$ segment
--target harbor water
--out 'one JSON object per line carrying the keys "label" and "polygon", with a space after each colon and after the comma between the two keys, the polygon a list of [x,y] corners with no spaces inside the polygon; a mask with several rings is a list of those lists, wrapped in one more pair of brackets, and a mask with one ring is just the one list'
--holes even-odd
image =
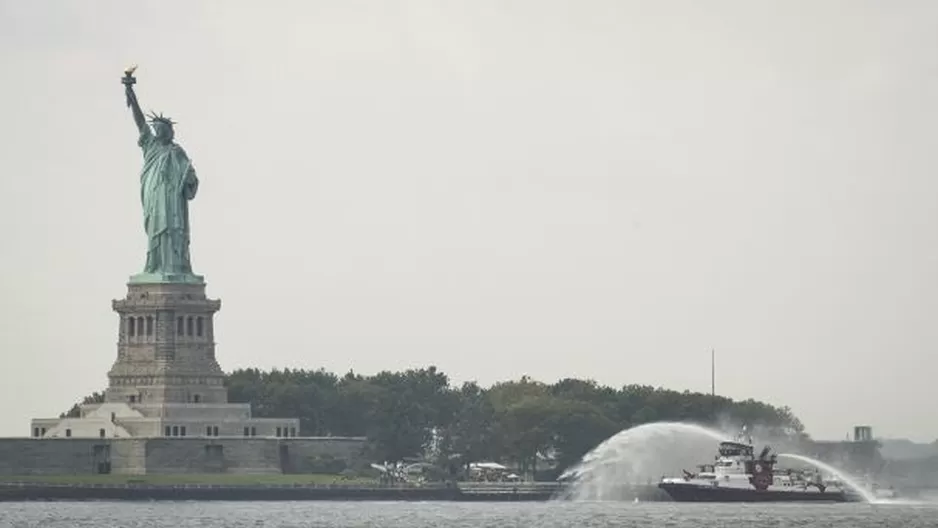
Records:
{"label": "harbor water", "polygon": [[0,528],[98,528],[105,527],[142,528],[246,528],[275,527],[316,528],[389,528],[396,527],[419,528],[441,527],[454,528],[484,527],[567,528],[633,528],[656,526],[675,528],[691,528],[810,527],[814,528],[931,527],[938,525],[938,504],[920,503],[867,504],[861,503],[825,504],[713,504],[550,501],[539,503],[372,502],[315,502],[17,502],[0,504]]}

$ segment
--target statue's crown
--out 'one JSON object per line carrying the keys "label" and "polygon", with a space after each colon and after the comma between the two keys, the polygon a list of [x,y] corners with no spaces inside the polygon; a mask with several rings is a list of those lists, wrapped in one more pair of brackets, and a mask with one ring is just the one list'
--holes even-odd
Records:
{"label": "statue's crown", "polygon": [[162,113],[158,114],[150,111],[149,118],[150,123],[155,123],[160,122],[172,126],[177,124],[168,117],[162,115]]}

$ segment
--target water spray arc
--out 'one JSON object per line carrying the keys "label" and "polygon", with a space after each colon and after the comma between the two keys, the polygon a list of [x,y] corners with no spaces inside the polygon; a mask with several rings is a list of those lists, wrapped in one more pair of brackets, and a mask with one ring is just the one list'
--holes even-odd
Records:
{"label": "water spray arc", "polygon": [[821,471],[829,474],[838,479],[854,492],[862,498],[863,502],[873,503],[877,501],[876,497],[867,489],[845,473],[825,463],[809,457],[802,455],[787,453],[780,453],[778,458],[787,458],[805,463],[813,466]]}
{"label": "water spray arc", "polygon": [[[563,473],[559,480],[569,483],[559,499],[599,501],[617,501],[639,499],[718,502],[807,501],[839,502],[850,501],[877,502],[875,495],[843,471],[807,456],[790,453],[777,453],[767,445],[757,454],[751,434],[746,428],[732,439],[730,434],[698,425],[676,422],[663,422],[646,424],[622,431],[606,440],[584,456],[580,462]],[[816,469],[813,476],[804,470],[774,468],[778,458],[785,458],[812,466]],[[700,472],[687,470],[698,467]]]}
{"label": "water spray arc", "polygon": [[678,472],[684,467],[691,467],[702,459],[711,456],[714,443],[726,440],[728,436],[715,430],[692,424],[672,422],[646,424],[625,430],[609,438],[584,456],[578,464],[564,472],[560,479],[569,482],[569,486],[563,497],[572,500],[632,500],[643,490],[653,489],[662,476]]}

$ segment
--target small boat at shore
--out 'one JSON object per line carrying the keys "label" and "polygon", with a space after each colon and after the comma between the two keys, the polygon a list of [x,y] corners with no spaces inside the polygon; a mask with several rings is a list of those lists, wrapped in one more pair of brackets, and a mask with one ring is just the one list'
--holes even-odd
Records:
{"label": "small boat at shore", "polygon": [[777,455],[767,446],[756,456],[750,439],[743,433],[734,441],[720,442],[714,463],[700,465],[697,472],[684,471],[683,477],[663,478],[657,486],[675,501],[689,502],[845,502],[857,500],[856,496],[840,483],[824,481],[820,473],[809,473],[790,470],[778,471],[776,467]]}

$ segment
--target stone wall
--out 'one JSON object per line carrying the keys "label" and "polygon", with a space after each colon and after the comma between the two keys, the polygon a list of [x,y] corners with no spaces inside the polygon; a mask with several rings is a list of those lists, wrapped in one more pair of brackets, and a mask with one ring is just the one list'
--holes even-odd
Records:
{"label": "stone wall", "polygon": [[116,474],[284,473],[304,473],[321,471],[330,464],[339,467],[350,467],[363,464],[364,439],[337,437],[283,439],[252,437],[186,437],[182,438],[114,438],[99,439],[77,438],[12,438],[0,439],[0,475],[46,475],[91,474],[106,471]]}
{"label": "stone wall", "polygon": [[32,435],[36,437],[43,436],[47,438],[70,438],[74,437],[87,439],[117,437],[131,437],[130,433],[119,424],[103,418],[68,418],[52,420],[32,420]]}
{"label": "stone wall", "polygon": [[176,438],[148,439],[146,446],[146,466],[148,474],[215,473],[280,473],[277,441],[257,438],[194,438]]}
{"label": "stone wall", "polygon": [[283,473],[310,473],[331,472],[325,469],[334,462],[338,471],[367,463],[364,457],[365,439],[352,437],[322,437],[318,438],[294,438],[281,440],[282,469]]}
{"label": "stone wall", "polygon": [[174,419],[178,418],[208,420],[221,420],[228,421],[247,420],[251,418],[251,405],[247,404],[223,403],[225,404],[167,404],[147,406],[141,405],[134,406],[145,415],[150,417],[159,416],[165,419]]}
{"label": "stone wall", "polygon": [[0,474],[9,475],[52,475],[91,474],[95,471],[94,446],[102,442],[91,439],[4,439],[0,440]]}
{"label": "stone wall", "polygon": [[145,418],[129,418],[125,419],[118,419],[116,423],[125,429],[128,433],[125,437],[134,437],[141,438],[159,436],[163,434],[163,430],[161,421],[157,419]]}
{"label": "stone wall", "polygon": [[111,472],[116,474],[135,475],[142,475],[146,473],[146,439],[124,439],[110,442],[111,447],[110,451],[111,467]]}

